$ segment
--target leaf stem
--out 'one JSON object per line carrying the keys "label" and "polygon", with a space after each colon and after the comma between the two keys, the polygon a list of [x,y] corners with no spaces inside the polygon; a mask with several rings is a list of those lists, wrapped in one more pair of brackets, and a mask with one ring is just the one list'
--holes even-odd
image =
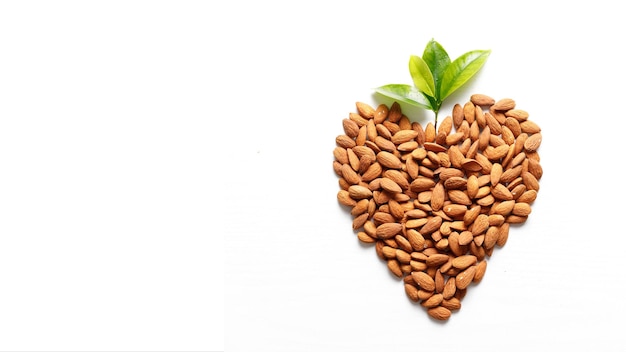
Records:
{"label": "leaf stem", "polygon": [[443,102],[437,99],[433,107],[433,110],[435,114],[435,118],[434,123],[435,130],[437,129],[438,115],[438,113]]}

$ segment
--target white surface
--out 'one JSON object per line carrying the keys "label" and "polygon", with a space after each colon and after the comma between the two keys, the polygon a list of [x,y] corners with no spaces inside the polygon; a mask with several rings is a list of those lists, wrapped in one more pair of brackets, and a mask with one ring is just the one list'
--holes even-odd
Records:
{"label": "white surface", "polygon": [[[626,310],[621,294],[626,287],[622,254],[625,241],[620,223],[624,196],[619,167],[623,159],[622,60],[624,23],[616,3],[602,0],[554,6],[521,2],[448,1],[445,5],[422,1],[354,2],[86,2],[3,2],[0,6],[0,280],[0,351],[130,351],[155,350],[302,351],[459,351],[510,351],[570,349],[621,351],[626,347],[620,324]],[[406,61],[411,54],[420,54],[431,37],[443,44],[453,58],[471,49],[492,48],[492,54],[476,79],[448,101],[465,101],[473,91],[515,99],[543,129],[541,190],[529,222],[512,230],[507,246],[493,254],[484,280],[467,294],[462,309],[445,324],[433,323],[420,308],[409,304],[400,282],[390,276],[371,248],[360,245],[350,228],[351,218],[336,202],[337,179],[331,168],[335,136],[357,100],[372,101],[370,88],[389,83],[410,83]]]}
{"label": "white surface", "polygon": [[148,2],[18,1],[0,3],[0,351],[198,351],[223,349],[223,260],[212,254],[224,247],[220,237],[213,238],[207,218],[212,209],[211,167],[208,161],[210,146],[209,64],[213,52],[208,44],[212,29],[206,20],[210,7],[200,2]]}
{"label": "white surface", "polygon": [[[217,114],[215,175],[216,193],[212,195],[221,212],[213,218],[226,238],[226,347],[228,351],[520,351],[587,350],[622,351],[626,348],[622,322],[626,306],[621,296],[625,288],[623,250],[626,241],[621,227],[624,193],[617,167],[623,160],[622,57],[624,25],[617,8],[604,1],[569,3],[566,7],[507,2],[456,1],[448,2],[389,1],[384,2],[281,4],[269,2],[230,5],[221,12],[220,32],[235,32],[221,43],[230,49],[218,56]],[[407,300],[401,283],[389,275],[372,248],[360,245],[351,229],[351,217],[336,204],[337,178],[331,168],[335,135],[342,133],[341,120],[354,110],[355,101],[372,101],[370,88],[389,83],[411,83],[407,65],[410,54],[420,54],[429,39],[436,38],[453,58],[472,49],[492,49],[492,53],[476,80],[452,97],[442,111],[450,111],[453,101],[465,102],[473,92],[484,93],[497,98],[512,97],[543,129],[541,189],[528,223],[511,231],[507,246],[493,253],[484,281],[470,290],[461,309],[445,324],[436,324]]]}

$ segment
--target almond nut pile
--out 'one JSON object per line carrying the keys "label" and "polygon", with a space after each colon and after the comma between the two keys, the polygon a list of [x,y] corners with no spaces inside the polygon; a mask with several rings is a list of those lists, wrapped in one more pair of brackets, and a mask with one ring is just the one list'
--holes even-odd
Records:
{"label": "almond nut pile", "polygon": [[396,276],[403,279],[406,294],[412,301],[420,303],[433,319],[448,320],[452,311],[458,310],[470,284],[480,282],[485,273],[488,258],[496,246],[502,247],[507,241],[510,224],[524,223],[531,212],[531,205],[536,198],[542,173],[538,151],[542,138],[539,126],[530,120],[528,112],[516,108],[514,100],[508,98],[497,101],[483,94],[474,94],[465,105],[455,104],[451,115],[444,118],[437,129],[429,122],[424,129],[418,122],[411,122],[396,102],[389,107],[381,103],[376,109],[362,102],[356,102],[356,111],[343,120],[344,134],[336,137],[333,167],[339,178],[340,189],[337,194],[338,203],[351,208],[352,226],[361,242],[374,244],[378,256],[387,263],[389,270]]}

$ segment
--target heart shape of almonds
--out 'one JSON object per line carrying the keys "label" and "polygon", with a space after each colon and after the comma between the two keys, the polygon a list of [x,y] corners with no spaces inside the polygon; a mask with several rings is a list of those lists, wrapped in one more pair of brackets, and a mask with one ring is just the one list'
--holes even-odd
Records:
{"label": "heart shape of almonds", "polygon": [[531,205],[536,198],[542,173],[538,151],[542,138],[539,126],[528,119],[529,113],[515,107],[515,101],[508,98],[497,101],[483,94],[473,94],[465,105],[455,104],[451,115],[444,118],[437,130],[431,122],[424,129],[419,123],[410,121],[396,101],[389,107],[383,104],[376,108],[361,102],[356,102],[356,111],[343,120],[344,135],[337,136],[333,167],[339,178],[340,189],[337,195],[339,203],[350,208],[353,219],[352,226],[361,242],[374,244],[378,257],[385,260],[390,271],[404,282],[405,291],[410,300],[420,303],[435,320],[448,320],[452,311],[458,310],[469,286],[480,282],[486,271],[487,261],[495,247],[504,245],[508,239],[510,224],[523,224],[531,212]]}

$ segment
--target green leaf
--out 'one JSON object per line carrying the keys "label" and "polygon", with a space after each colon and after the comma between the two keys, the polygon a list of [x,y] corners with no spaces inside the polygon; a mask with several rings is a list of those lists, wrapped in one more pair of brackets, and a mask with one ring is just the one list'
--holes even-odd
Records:
{"label": "green leaf", "polygon": [[435,97],[435,88],[433,75],[430,69],[425,61],[421,58],[417,56],[411,55],[409,63],[409,69],[415,86],[421,91],[428,96]]}
{"label": "green leaf", "polygon": [[440,101],[442,101],[464,84],[473,76],[476,74],[483,65],[491,52],[490,50],[476,50],[465,53],[449,64],[446,70],[444,71],[440,89]]}
{"label": "green leaf", "polygon": [[440,93],[441,82],[443,77],[444,72],[450,63],[451,61],[449,56],[445,50],[438,42],[431,40],[427,45],[422,56],[422,58],[427,64],[433,74],[435,89],[436,98]]}
{"label": "green leaf", "polygon": [[399,101],[412,105],[420,107],[425,109],[432,110],[431,104],[428,98],[414,86],[403,84],[388,84],[374,89],[378,93]]}

